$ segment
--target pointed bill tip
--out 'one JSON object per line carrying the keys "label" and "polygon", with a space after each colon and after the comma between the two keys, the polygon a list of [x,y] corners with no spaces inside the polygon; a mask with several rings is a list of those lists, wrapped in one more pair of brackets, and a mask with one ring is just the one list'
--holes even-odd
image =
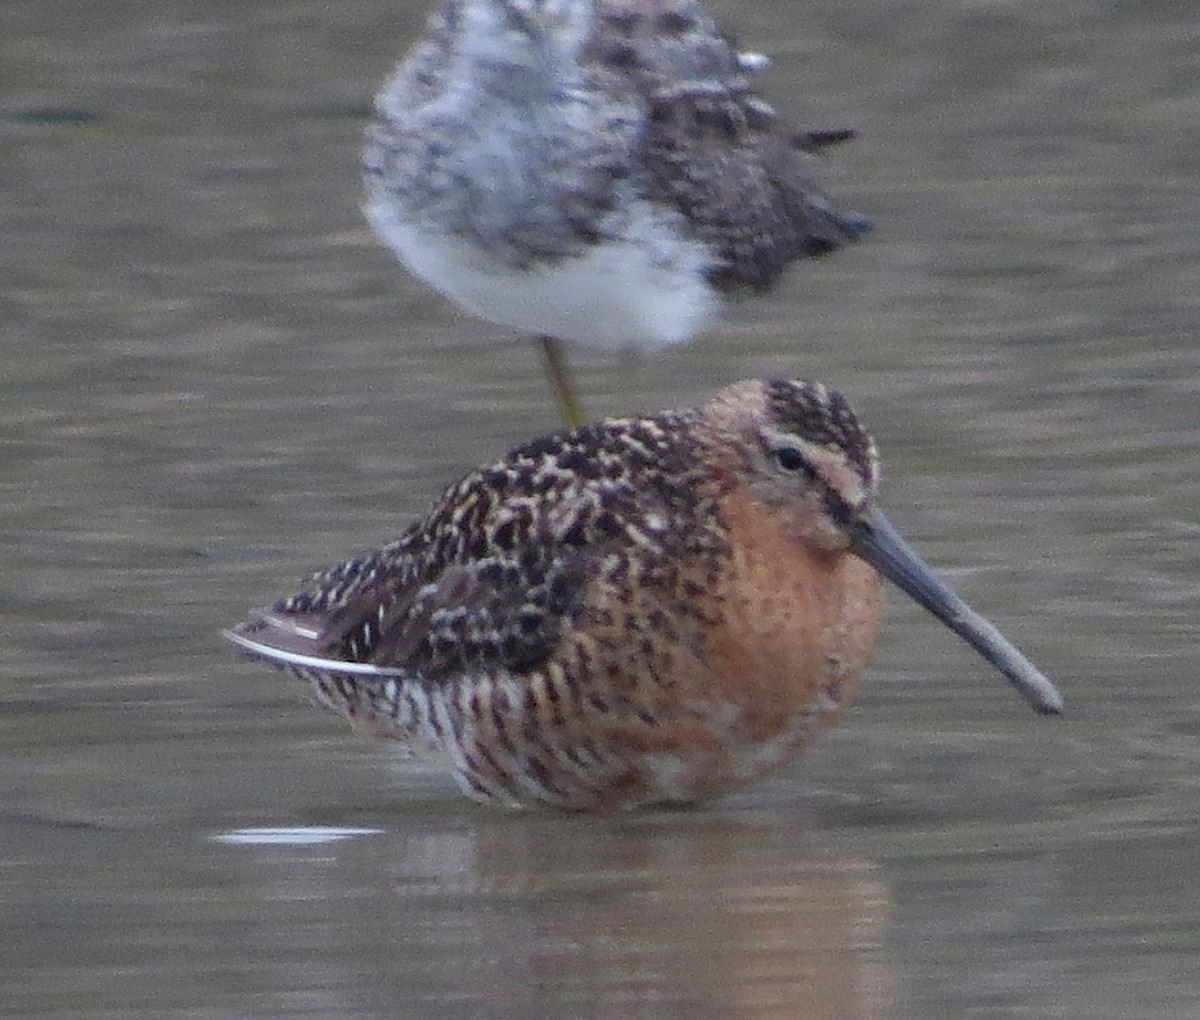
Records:
{"label": "pointed bill tip", "polygon": [[1055,685],[1039,670],[1021,655],[1019,661],[1013,663],[1011,673],[1000,667],[1012,684],[1039,715],[1061,715],[1065,707],[1064,698]]}
{"label": "pointed bill tip", "polygon": [[953,592],[900,536],[880,511],[871,509],[850,523],[850,549],[957,634],[1003,674],[1035,711],[1043,715],[1062,714],[1065,700],[1053,683],[987,620],[975,611]]}

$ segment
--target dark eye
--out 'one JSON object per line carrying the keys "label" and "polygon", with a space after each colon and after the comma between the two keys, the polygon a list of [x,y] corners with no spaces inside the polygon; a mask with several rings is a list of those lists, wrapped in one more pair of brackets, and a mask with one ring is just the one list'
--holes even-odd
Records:
{"label": "dark eye", "polygon": [[801,453],[795,448],[788,446],[782,446],[773,450],[773,454],[778,465],[782,470],[791,473],[803,473],[811,478],[814,474],[812,467]]}

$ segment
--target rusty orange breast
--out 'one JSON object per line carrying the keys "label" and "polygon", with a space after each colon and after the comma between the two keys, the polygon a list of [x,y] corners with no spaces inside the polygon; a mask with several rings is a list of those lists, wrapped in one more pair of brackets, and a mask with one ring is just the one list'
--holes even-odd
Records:
{"label": "rusty orange breast", "polygon": [[722,698],[737,706],[741,737],[749,743],[772,741],[794,730],[806,718],[817,724],[802,739],[833,723],[857,690],[859,678],[871,655],[878,631],[881,607],[880,580],[874,569],[848,552],[821,552],[802,545],[785,533],[782,523],[742,488],[724,496],[721,509],[729,528],[730,558],[714,602],[715,625],[708,631],[708,650],[717,668]]}

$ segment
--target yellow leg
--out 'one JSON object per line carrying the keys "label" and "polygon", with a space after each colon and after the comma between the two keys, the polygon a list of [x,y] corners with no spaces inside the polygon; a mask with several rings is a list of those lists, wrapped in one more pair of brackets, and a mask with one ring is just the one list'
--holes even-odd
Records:
{"label": "yellow leg", "polygon": [[584,416],[565,356],[561,342],[550,336],[541,336],[538,341],[551,387],[563,418],[568,427],[578,427],[584,425]]}

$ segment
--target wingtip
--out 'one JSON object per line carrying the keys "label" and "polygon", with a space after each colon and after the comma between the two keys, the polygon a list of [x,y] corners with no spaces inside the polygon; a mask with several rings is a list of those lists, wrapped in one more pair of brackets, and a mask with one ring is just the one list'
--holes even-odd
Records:
{"label": "wingtip", "polygon": [[769,66],[771,61],[769,56],[761,52],[749,50],[736,51],[736,60],[739,70],[746,74],[756,74],[761,72]]}
{"label": "wingtip", "polygon": [[849,128],[839,129],[821,129],[801,132],[795,136],[794,143],[797,147],[807,152],[818,153],[856,138],[857,134],[856,130]]}
{"label": "wingtip", "polygon": [[856,213],[841,213],[843,224],[856,240],[873,232],[875,228],[873,221]]}

